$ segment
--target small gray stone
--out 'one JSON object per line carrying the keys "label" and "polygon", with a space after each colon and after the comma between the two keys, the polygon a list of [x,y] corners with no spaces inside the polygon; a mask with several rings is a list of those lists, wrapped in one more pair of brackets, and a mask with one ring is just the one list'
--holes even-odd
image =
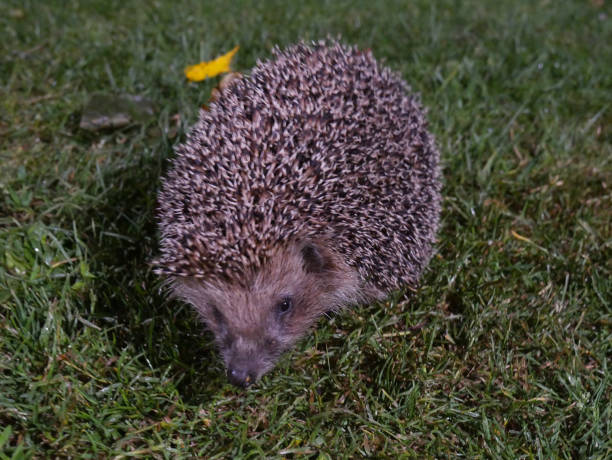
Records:
{"label": "small gray stone", "polygon": [[83,110],[79,127],[84,130],[94,132],[105,129],[115,129],[127,126],[131,124],[143,122],[154,114],[154,106],[152,102],[142,96],[125,94],[119,95],[114,95],[106,93],[93,93]]}

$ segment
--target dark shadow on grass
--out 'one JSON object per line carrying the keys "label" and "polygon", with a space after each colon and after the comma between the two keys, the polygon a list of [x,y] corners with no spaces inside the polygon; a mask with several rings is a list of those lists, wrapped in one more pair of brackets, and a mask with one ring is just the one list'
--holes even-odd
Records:
{"label": "dark shadow on grass", "polygon": [[[178,301],[169,299],[162,286],[162,280],[152,273],[149,263],[157,250],[157,241],[155,219],[156,193],[166,156],[172,146],[159,144],[152,154],[127,159],[126,165],[104,173],[105,192],[97,204],[75,219],[84,232],[85,243],[89,249],[90,269],[95,275],[93,290],[97,299],[95,310],[89,319],[104,328],[115,346],[115,353],[119,354],[125,347],[132,348],[142,364],[156,375],[160,375],[170,368],[167,377],[185,400],[202,400],[214,393],[225,381],[224,373],[211,339],[190,308]],[[145,138],[143,142],[151,142]]]}

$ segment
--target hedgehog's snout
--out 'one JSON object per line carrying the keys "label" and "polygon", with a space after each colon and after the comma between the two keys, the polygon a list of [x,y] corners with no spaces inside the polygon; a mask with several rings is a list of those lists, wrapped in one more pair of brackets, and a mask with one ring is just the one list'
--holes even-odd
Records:
{"label": "hedgehog's snout", "polygon": [[266,351],[257,346],[256,342],[238,336],[229,349],[223,353],[227,371],[227,377],[230,383],[236,386],[244,388],[254,384],[268,369],[265,365],[267,355]]}
{"label": "hedgehog's snout", "polygon": [[236,386],[240,387],[245,388],[255,382],[256,378],[255,373],[242,366],[232,367],[234,366],[228,368],[227,373],[228,378],[231,383]]}

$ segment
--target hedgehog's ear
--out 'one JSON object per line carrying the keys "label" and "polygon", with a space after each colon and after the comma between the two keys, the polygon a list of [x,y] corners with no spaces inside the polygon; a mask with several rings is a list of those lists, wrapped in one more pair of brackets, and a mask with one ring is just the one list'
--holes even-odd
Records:
{"label": "hedgehog's ear", "polygon": [[311,273],[321,273],[330,270],[333,266],[333,260],[324,248],[322,248],[312,243],[308,242],[302,247],[301,252],[303,258],[305,271]]}

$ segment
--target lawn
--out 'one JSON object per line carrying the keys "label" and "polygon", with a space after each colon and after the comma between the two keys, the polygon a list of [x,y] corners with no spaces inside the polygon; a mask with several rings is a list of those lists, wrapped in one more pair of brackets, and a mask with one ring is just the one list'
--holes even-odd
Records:
{"label": "lawn", "polygon": [[[612,454],[612,371],[608,368],[612,347],[612,7],[604,0],[560,1],[313,1],[292,2],[11,0],[3,2],[0,24],[0,457],[309,458],[610,458]],[[183,75],[184,66],[215,57],[240,44],[233,67],[246,72],[260,58],[268,57],[273,46],[331,35],[371,50],[420,92],[441,151],[444,171],[443,212],[436,253],[417,292],[393,294],[386,303],[363,306],[324,321],[255,386],[244,392],[228,384],[210,337],[187,306],[169,298],[148,263],[157,252],[156,197],[160,176],[219,79],[190,84]],[[123,128],[91,133],[78,128],[88,97],[99,92],[141,95],[155,103],[154,115]]]}

